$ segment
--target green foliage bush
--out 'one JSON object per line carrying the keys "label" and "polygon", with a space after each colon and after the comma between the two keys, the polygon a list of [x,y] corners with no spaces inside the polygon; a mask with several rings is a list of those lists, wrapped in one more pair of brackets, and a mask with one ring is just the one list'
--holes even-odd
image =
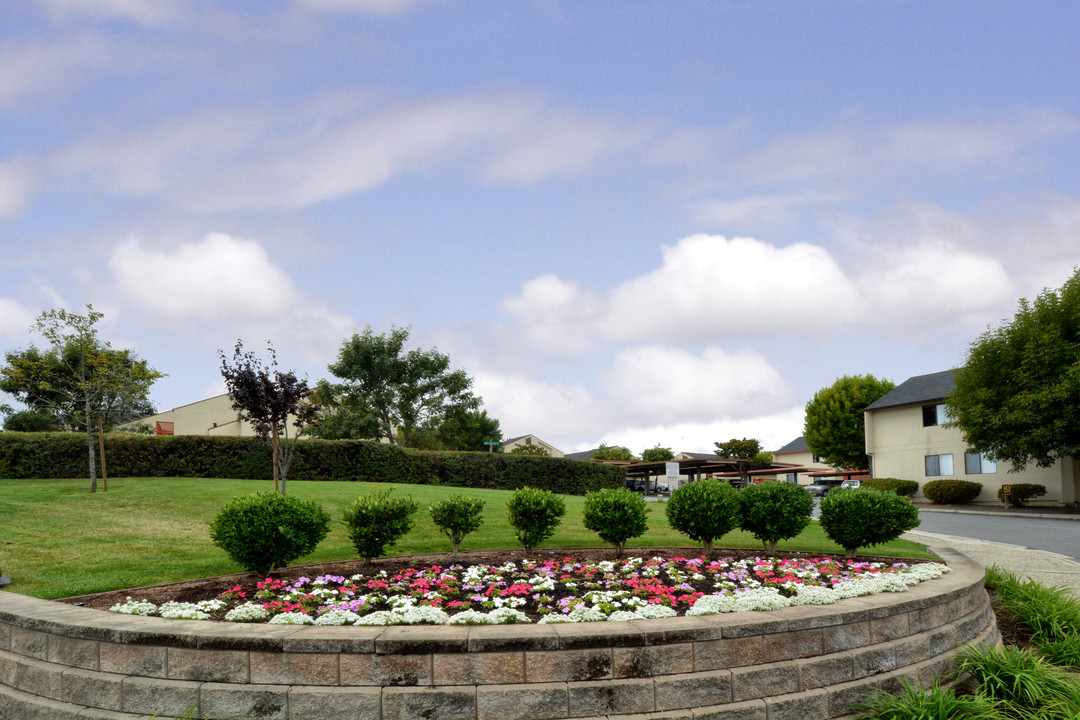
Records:
{"label": "green foliage bush", "polygon": [[938,504],[968,504],[975,500],[982,490],[982,483],[951,479],[932,481],[925,483],[922,489],[923,495],[933,503]]}
{"label": "green foliage bush", "polygon": [[485,501],[460,495],[454,495],[432,504],[428,509],[435,525],[449,537],[452,543],[452,554],[456,555],[460,544],[466,535],[478,529],[483,522],[482,512],[485,505]]}
{"label": "green foliage bush", "polygon": [[943,686],[935,682],[929,689],[925,689],[906,679],[902,679],[900,691],[888,692],[879,688],[873,691],[869,700],[858,705],[858,720],[1004,720],[1001,702],[981,695],[957,695],[955,688]]}
{"label": "green foliage bush", "polygon": [[524,487],[515,491],[507,502],[509,522],[514,529],[516,537],[525,549],[533,549],[546,539],[552,536],[566,510],[563,499],[550,491],[531,487]]}
{"label": "green foliage bush", "polygon": [[643,497],[637,493],[625,488],[600,490],[586,495],[583,513],[584,527],[598,533],[601,539],[615,546],[618,556],[622,556],[626,541],[640,536],[647,531],[647,517],[649,510]]}
{"label": "green foliage bush", "polygon": [[809,524],[813,510],[813,499],[805,489],[794,483],[768,482],[750,486],[738,492],[741,519],[740,527],[762,541],[768,554],[775,553],[777,541],[796,537]]}
{"label": "green foliage bush", "polygon": [[391,546],[412,528],[412,516],[419,506],[411,497],[399,498],[391,497],[392,490],[372,490],[368,495],[357,498],[344,510],[344,520],[349,538],[361,557],[367,561],[385,554],[386,549]]}
{"label": "green foliage bush", "polygon": [[910,498],[919,490],[919,483],[915,481],[893,478],[869,478],[861,482],[861,486],[886,492],[893,492],[898,495]]}
{"label": "green foliage bush", "polygon": [[[583,495],[591,491],[623,485],[625,467],[548,457],[515,456],[480,452],[431,452],[407,450],[390,444],[364,441],[303,439],[298,443],[290,470],[290,479],[312,481],[352,481],[410,483],[511,490],[527,486],[545,488],[561,494]],[[249,479],[268,479],[272,477],[271,451],[256,438],[217,436],[143,436],[130,433],[111,433],[105,436],[108,473],[115,477],[195,477]],[[88,473],[85,436],[74,433],[0,433],[0,478],[80,478]]]}
{"label": "green foliage bush", "polygon": [[820,501],[820,525],[829,538],[845,549],[848,558],[854,558],[858,549],[891,541],[920,524],[917,508],[907,498],[891,493],[861,487],[857,489],[838,488],[831,491]]}
{"label": "green foliage bush", "polygon": [[980,646],[963,651],[957,657],[955,672],[958,676],[969,675],[977,684],[979,694],[1009,703],[1010,715],[1021,718],[1039,718],[1043,720],[1075,720],[1080,714],[1080,680],[1073,674],[1052,665],[1031,651],[1013,646],[990,648]]}
{"label": "green foliage bush", "polygon": [[[1012,483],[1008,504],[1013,507],[1024,507],[1030,499],[1037,497],[1043,497],[1046,493],[1046,488],[1044,485],[1031,483]],[[999,488],[997,492],[998,501],[1005,502],[1005,496],[1003,492],[1003,488]]]}
{"label": "green foliage bush", "polygon": [[677,531],[687,535],[693,540],[702,541],[705,552],[712,552],[713,542],[740,525],[740,516],[738,492],[728,484],[715,479],[707,479],[682,485],[673,492],[665,506],[665,512],[670,526]]}
{"label": "green foliage bush", "polygon": [[329,532],[330,515],[315,502],[269,491],[236,497],[223,506],[210,525],[210,537],[214,543],[248,571],[264,575],[312,552]]}

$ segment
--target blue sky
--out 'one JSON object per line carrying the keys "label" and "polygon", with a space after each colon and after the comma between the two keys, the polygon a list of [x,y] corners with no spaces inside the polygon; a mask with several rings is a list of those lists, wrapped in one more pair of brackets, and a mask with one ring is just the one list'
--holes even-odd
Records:
{"label": "blue sky", "polygon": [[52,307],[100,309],[104,338],[135,350],[167,375],[151,392],[160,410],[222,392],[216,350],[273,340],[282,363],[318,380],[352,332],[409,324],[416,347],[437,347],[475,378],[475,388],[508,437],[532,432],[567,452],[607,443],[710,452],[713,441],[752,435],[774,449],[801,434],[803,406],[815,391],[845,374],[868,373],[897,381],[961,364],[969,342],[1045,287],[1058,287],[1080,263],[1080,53],[1080,12],[1069,3],[992,1],[464,2],[449,0],[289,0],[215,3],[192,0],[12,0],[0,24],[0,350],[25,347],[34,317]]}

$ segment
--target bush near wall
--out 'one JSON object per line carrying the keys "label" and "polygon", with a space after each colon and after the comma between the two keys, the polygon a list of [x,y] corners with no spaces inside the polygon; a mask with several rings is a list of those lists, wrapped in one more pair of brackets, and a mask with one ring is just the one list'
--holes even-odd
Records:
{"label": "bush near wall", "polygon": [[925,497],[935,504],[968,504],[975,500],[982,490],[982,483],[961,480],[947,479],[927,482],[923,485],[922,492]]}
{"label": "bush near wall", "polygon": [[915,481],[893,478],[870,478],[861,482],[861,486],[886,492],[893,492],[898,495],[912,498],[919,488],[919,484]]}
{"label": "bush near wall", "polygon": [[[304,439],[298,444],[289,473],[289,480],[389,482],[513,490],[527,485],[563,494],[580,494],[624,485],[625,469],[619,466],[538,456],[519,456],[477,452],[431,452],[407,450],[389,444],[361,441]],[[111,477],[210,477],[244,479],[269,479],[271,475],[270,449],[256,438],[198,436],[143,436],[124,433],[106,434],[106,469]],[[85,435],[74,433],[0,433],[0,478],[17,479],[70,478],[88,476],[88,458]]]}

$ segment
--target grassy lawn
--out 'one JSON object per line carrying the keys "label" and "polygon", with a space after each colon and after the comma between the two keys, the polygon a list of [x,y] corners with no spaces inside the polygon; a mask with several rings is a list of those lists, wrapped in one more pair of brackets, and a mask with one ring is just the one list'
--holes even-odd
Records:
{"label": "grassy lawn", "polygon": [[[49,599],[243,571],[209,540],[207,526],[220,507],[233,496],[273,488],[269,481],[179,478],[110,478],[108,492],[88,493],[89,480],[0,480],[0,566],[13,581],[5,590]],[[426,506],[452,494],[466,494],[486,501],[484,526],[463,541],[462,551],[519,547],[506,518],[505,504],[510,492],[429,486],[385,484],[397,494],[410,495],[421,505],[412,531],[390,551],[396,555],[450,551],[450,541],[433,526]],[[313,563],[353,559],[357,553],[348,541],[341,519],[344,506],[376,486],[352,482],[289,482],[289,494],[321,503],[333,518],[332,531],[315,552],[297,563]],[[543,547],[603,546],[598,536],[582,527],[583,496],[565,496],[567,512],[558,531]],[[667,526],[662,504],[650,504],[649,531],[629,545],[636,547],[696,545]],[[843,552],[813,523],[800,537],[779,544],[778,549],[817,552]],[[900,557],[931,557],[921,544],[898,540],[863,552]],[[760,548],[762,544],[749,535],[738,531],[726,535],[718,544],[725,547]]]}

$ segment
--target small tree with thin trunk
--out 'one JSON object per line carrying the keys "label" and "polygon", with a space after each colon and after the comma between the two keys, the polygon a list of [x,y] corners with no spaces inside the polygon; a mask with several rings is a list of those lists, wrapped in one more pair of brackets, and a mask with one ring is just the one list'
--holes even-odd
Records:
{"label": "small tree with thin trunk", "polygon": [[305,379],[298,379],[293,371],[284,372],[278,369],[275,349],[268,343],[270,362],[268,367],[250,351],[244,352],[242,342],[238,340],[235,347],[232,363],[228,362],[223,351],[219,351],[222,373],[235,409],[242,419],[250,423],[256,435],[271,446],[273,457],[273,473],[276,489],[286,495],[286,478],[297,440],[318,412],[318,405],[307,400],[312,392]]}

